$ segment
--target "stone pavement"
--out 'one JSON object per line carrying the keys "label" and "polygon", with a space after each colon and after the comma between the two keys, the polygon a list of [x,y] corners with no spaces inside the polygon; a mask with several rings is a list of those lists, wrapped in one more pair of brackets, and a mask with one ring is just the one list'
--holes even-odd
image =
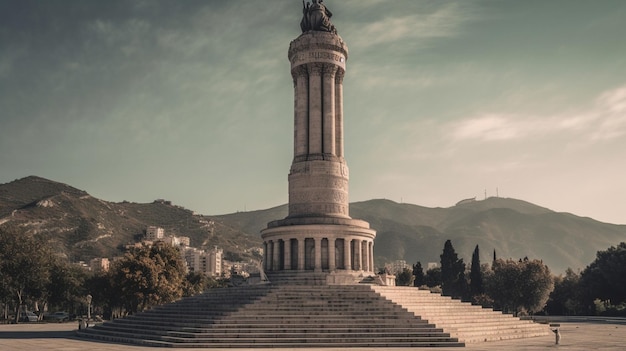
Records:
{"label": "stone pavement", "polygon": [[[479,351],[522,350],[544,350],[548,349],[563,350],[626,350],[626,325],[598,323],[561,323],[561,345],[555,345],[553,336],[540,337],[503,341],[473,344],[466,345],[465,350]],[[0,350],[6,351],[37,350],[68,351],[98,350],[107,351],[153,351],[160,350],[187,351],[192,349],[172,348],[157,348],[104,343],[84,340],[75,338],[74,331],[77,327],[77,323],[41,324],[0,325]],[[303,351],[317,350],[328,351],[335,351],[344,350],[344,348],[333,348],[315,349],[303,347],[294,350]],[[243,349],[205,349],[213,351],[235,351]],[[433,350],[464,350],[459,348],[433,348]],[[387,348],[381,350],[394,351],[403,351],[403,348]],[[367,350],[371,349],[354,348],[350,351]],[[254,349],[258,351],[262,351],[265,349]],[[293,350],[285,348],[284,351]]]}

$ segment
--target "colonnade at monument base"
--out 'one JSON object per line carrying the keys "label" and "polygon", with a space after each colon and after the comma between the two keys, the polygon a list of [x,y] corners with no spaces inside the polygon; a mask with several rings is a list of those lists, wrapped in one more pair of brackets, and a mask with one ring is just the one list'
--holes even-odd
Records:
{"label": "colonnade at monument base", "polygon": [[368,222],[352,219],[330,218],[308,218],[313,222],[338,222],[344,224],[295,224],[299,222],[307,223],[307,218],[300,219],[287,219],[271,222],[266,229],[261,232],[264,240],[264,261],[263,268],[268,276],[288,276],[297,279],[298,275],[303,275],[314,273],[328,276],[329,283],[356,283],[358,279],[375,275],[373,249],[374,245],[375,231],[369,228]]}

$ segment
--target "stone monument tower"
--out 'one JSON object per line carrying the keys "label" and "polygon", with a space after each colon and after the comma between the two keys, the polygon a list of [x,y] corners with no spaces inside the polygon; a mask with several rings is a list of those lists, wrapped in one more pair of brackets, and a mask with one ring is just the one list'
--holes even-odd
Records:
{"label": "stone monument tower", "polygon": [[365,221],[353,219],[349,216],[348,169],[344,156],[343,109],[343,83],[348,55],[348,48],[330,21],[331,14],[321,0],[313,0],[312,4],[306,4],[303,10],[304,14],[301,24],[302,34],[291,42],[288,54],[294,86],[294,156],[289,175],[289,215],[284,219],[271,222],[262,232],[264,243],[264,270],[271,277],[312,273],[325,273],[328,283],[353,283],[360,277],[374,275],[373,250],[375,233]]}

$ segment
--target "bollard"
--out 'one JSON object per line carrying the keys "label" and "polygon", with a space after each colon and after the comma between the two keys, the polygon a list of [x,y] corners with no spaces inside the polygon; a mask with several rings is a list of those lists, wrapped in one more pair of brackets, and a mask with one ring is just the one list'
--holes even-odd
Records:
{"label": "bollard", "polygon": [[551,322],[550,327],[554,327],[556,329],[552,329],[552,330],[555,335],[555,344],[558,345],[560,344],[561,336],[559,328],[560,328],[560,324],[552,323]]}

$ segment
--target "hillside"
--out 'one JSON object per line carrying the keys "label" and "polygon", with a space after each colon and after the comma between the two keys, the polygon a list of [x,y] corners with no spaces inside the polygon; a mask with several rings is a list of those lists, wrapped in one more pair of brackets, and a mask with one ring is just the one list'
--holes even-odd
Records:
{"label": "hillside", "polygon": [[[375,262],[378,267],[393,260],[404,259],[410,264],[421,261],[424,266],[427,262],[438,262],[446,240],[450,238],[458,254],[469,264],[475,246],[479,245],[481,252],[481,262],[487,263],[492,260],[494,248],[498,257],[516,259],[525,257],[542,259],[556,273],[563,273],[567,268],[582,269],[594,260],[597,252],[626,240],[626,226],[609,224],[565,213],[560,213],[517,199],[491,197],[482,201],[474,201],[447,208],[429,208],[411,204],[401,204],[386,200],[372,200],[350,204],[350,214],[353,218],[364,219],[378,232],[375,242]],[[266,210],[217,216],[219,220],[250,233],[258,233],[271,219],[284,218],[287,214],[287,205]]]}
{"label": "hillside", "polygon": [[247,249],[260,246],[261,239],[251,235],[247,235],[238,229],[204,216],[196,215],[191,211],[163,200],[159,200],[145,204],[126,202],[118,203],[108,202],[92,197],[86,192],[64,184],[37,177],[31,176],[0,185],[0,226],[18,226],[25,229],[25,233],[37,233],[48,239],[58,252],[74,261],[90,259],[94,257],[113,257],[123,253],[123,246],[141,239],[147,227],[153,225],[163,227],[167,234],[190,237],[192,246],[201,247],[211,247],[216,245],[224,249],[227,258],[237,259],[241,256],[249,256]]}
{"label": "hillside", "polygon": [[[410,204],[401,204],[386,200],[373,200],[351,203],[351,217],[368,221],[377,232],[375,244],[375,262],[378,267],[393,260],[404,259],[410,264],[421,261],[424,266],[427,262],[438,262],[445,241],[450,238],[457,252],[468,264],[476,244],[481,248],[481,263],[491,262],[494,248],[498,257],[519,259],[526,256],[541,259],[556,273],[563,273],[566,268],[581,269],[593,261],[598,250],[604,250],[626,240],[626,226],[609,224],[565,213],[559,213],[521,200],[506,198],[489,198],[482,201],[465,202],[448,208],[431,208]],[[196,215],[192,211],[163,200],[145,204],[127,202],[115,203],[94,198],[86,192],[64,184],[37,177],[28,177],[0,185],[0,226],[16,225],[30,233],[38,233],[48,238],[58,251],[74,260],[86,260],[99,256],[113,257],[120,254],[122,246],[141,238],[147,226],[154,225],[162,227],[170,234],[190,237],[192,246],[209,247],[216,245],[224,249],[229,260],[252,257],[249,249],[261,246],[260,230],[270,221],[284,218],[287,214],[287,206],[283,205],[264,210],[209,216]]]}

